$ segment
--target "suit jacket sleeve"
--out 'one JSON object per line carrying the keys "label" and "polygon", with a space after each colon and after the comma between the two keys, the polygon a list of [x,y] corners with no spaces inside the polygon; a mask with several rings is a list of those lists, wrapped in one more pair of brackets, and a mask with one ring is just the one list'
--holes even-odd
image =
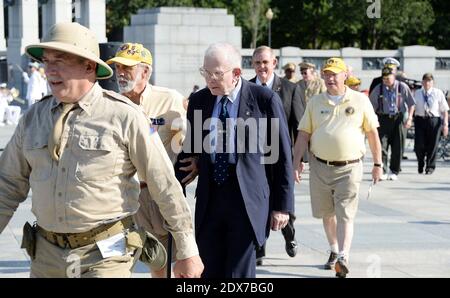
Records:
{"label": "suit jacket sleeve", "polygon": [[293,129],[293,137],[294,137],[292,146],[293,146],[297,137],[298,131],[297,129],[302,118],[305,110],[304,99],[302,99],[301,91],[298,85],[296,84],[293,92],[292,99],[292,106],[291,119],[289,119],[290,127],[294,128]]}
{"label": "suit jacket sleeve", "polygon": [[[269,108],[268,110],[270,119],[279,119],[278,123],[279,127],[278,134],[278,157],[273,165],[272,164],[274,174],[271,179],[273,179],[272,184],[271,195],[273,199],[273,210],[294,213],[294,184],[292,158],[291,149],[291,145],[287,123],[283,118],[285,118],[284,111],[281,102],[276,93],[273,93],[271,100],[269,102]],[[270,133],[277,130],[272,126],[268,133]],[[277,148],[273,148],[271,149],[276,150]]]}
{"label": "suit jacket sleeve", "polygon": [[178,168],[189,165],[180,162],[180,160],[191,157],[195,157],[200,154],[194,152],[194,131],[192,126],[194,122],[194,112],[196,99],[192,99],[195,98],[195,94],[191,94],[189,101],[186,118],[187,118],[186,128],[186,132],[182,147],[182,151],[178,155],[174,167],[175,172],[175,176],[182,186],[184,191],[185,186],[181,181],[190,173],[188,172],[182,171]]}

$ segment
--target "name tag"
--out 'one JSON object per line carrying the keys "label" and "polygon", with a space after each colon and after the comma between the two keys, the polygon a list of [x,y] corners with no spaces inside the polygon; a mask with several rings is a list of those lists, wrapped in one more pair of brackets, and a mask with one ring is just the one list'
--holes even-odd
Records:
{"label": "name tag", "polygon": [[124,256],[126,252],[126,244],[125,237],[124,233],[120,233],[118,234],[113,236],[109,238],[96,242],[97,245],[100,251],[103,258],[106,258],[116,256]]}
{"label": "name tag", "polygon": [[160,126],[165,125],[165,119],[163,118],[150,118],[152,125]]}

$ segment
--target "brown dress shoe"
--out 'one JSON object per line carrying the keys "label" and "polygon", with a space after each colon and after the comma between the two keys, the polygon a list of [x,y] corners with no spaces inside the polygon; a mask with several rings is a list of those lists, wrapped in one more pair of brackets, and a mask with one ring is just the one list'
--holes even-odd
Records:
{"label": "brown dress shoe", "polygon": [[336,277],[341,278],[345,278],[348,273],[349,273],[348,264],[347,260],[343,257],[339,257],[335,265]]}

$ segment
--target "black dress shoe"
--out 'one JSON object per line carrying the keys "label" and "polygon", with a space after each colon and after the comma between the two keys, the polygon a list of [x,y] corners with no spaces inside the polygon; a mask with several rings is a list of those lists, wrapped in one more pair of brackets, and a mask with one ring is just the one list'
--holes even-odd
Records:
{"label": "black dress shoe", "polygon": [[425,163],[424,161],[420,161],[419,159],[418,164],[418,173],[421,174],[424,172]]}
{"label": "black dress shoe", "polygon": [[295,257],[297,253],[298,247],[297,241],[294,239],[293,241],[287,242],[286,241],[285,248],[285,249],[287,253],[290,257]]}
{"label": "black dress shoe", "polygon": [[326,264],[325,263],[323,269],[328,270],[333,270],[335,269],[335,265],[337,261],[338,257],[338,254],[333,252],[330,252],[330,255],[328,260]]}
{"label": "black dress shoe", "polygon": [[429,168],[427,169],[426,170],[426,174],[429,175],[433,174],[434,170],[434,168]]}
{"label": "black dress shoe", "polygon": [[258,258],[256,261],[256,266],[262,266],[263,264],[263,258]]}

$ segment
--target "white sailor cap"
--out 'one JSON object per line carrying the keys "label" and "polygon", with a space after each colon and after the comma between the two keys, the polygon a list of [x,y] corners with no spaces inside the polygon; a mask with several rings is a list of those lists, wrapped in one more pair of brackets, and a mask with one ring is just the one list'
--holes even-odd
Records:
{"label": "white sailor cap", "polygon": [[387,57],[382,60],[383,65],[396,65],[394,66],[398,67],[400,66],[400,62],[396,59],[392,57]]}

